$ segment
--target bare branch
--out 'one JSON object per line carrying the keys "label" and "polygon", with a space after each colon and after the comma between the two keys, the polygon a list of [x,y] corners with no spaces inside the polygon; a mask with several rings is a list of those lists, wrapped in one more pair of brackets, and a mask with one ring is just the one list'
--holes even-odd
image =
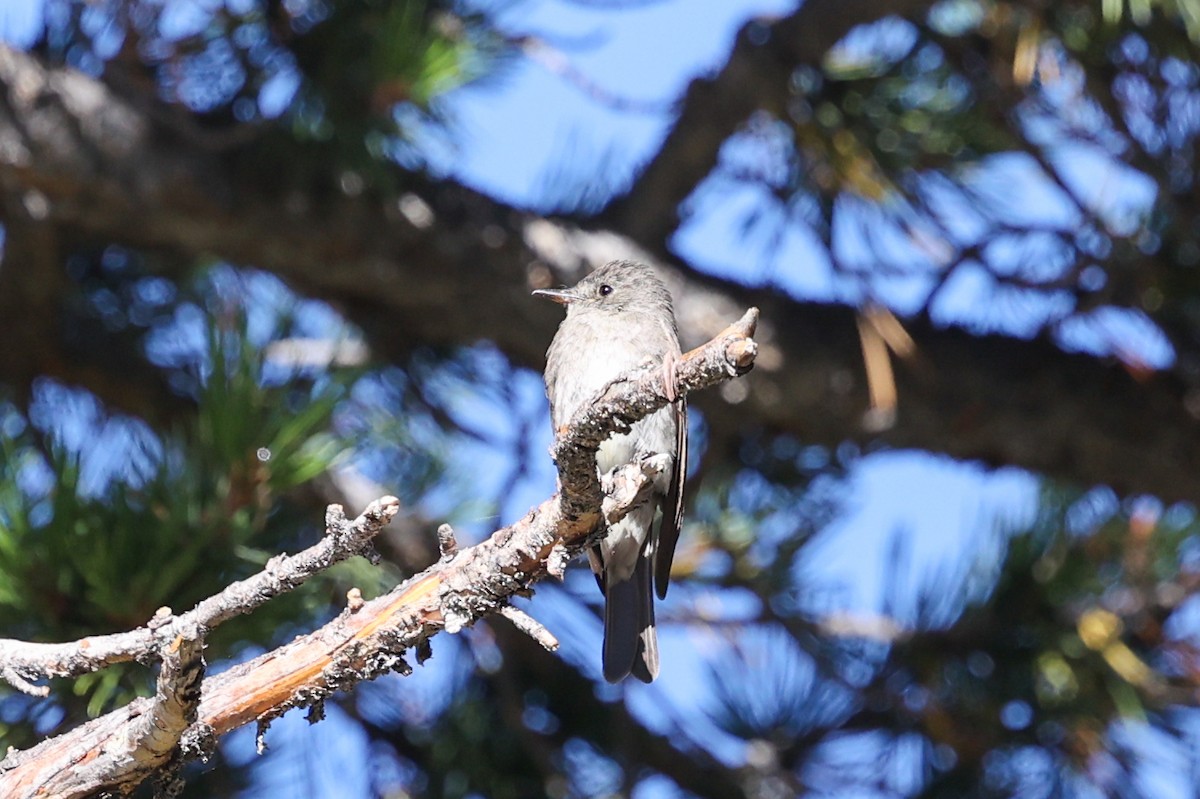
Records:
{"label": "bare branch", "polygon": [[[190,747],[180,748],[182,736],[197,720],[204,672],[202,630],[194,625],[163,647],[161,668],[155,696],[142,699],[24,752],[11,751],[0,765],[0,782],[5,796],[82,797],[105,790],[124,795],[151,775],[170,778],[185,759],[211,751],[212,737],[193,727]],[[21,783],[9,783],[10,774],[26,777]],[[40,767],[48,761],[52,768]]]}
{"label": "bare branch", "polygon": [[326,536],[315,545],[293,556],[280,556],[269,561],[261,572],[248,579],[231,584],[220,593],[201,602],[190,611],[172,620],[169,609],[161,609],[147,626],[127,632],[90,637],[67,643],[34,643],[0,638],[0,676],[23,692],[44,695],[44,690],[31,685],[27,680],[35,676],[67,677],[89,673],[116,663],[153,658],[158,650],[192,629],[209,630],[235,616],[250,612],[272,598],[295,588],[312,576],[367,549],[370,541],[399,510],[399,501],[393,497],[385,497],[374,502],[353,523],[347,520],[340,506],[330,505],[326,518]]}
{"label": "bare branch", "polygon": [[[141,783],[149,772],[158,772],[160,783],[174,777],[183,761],[179,749],[179,743],[186,729],[196,721],[205,667],[202,655],[204,641],[199,628],[193,627],[186,636],[181,635],[163,649],[161,669],[149,712],[131,721],[126,728],[99,757],[86,761],[78,773],[67,776],[68,781],[93,779],[107,786],[131,788]],[[55,782],[42,786],[43,793],[54,796],[57,792]]]}

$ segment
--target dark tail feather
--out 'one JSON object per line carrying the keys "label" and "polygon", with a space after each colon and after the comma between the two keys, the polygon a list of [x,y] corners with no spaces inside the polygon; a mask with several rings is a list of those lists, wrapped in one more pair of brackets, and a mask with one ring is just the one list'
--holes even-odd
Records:
{"label": "dark tail feather", "polygon": [[639,631],[637,654],[634,660],[631,672],[634,677],[645,683],[650,683],[657,677],[659,670],[659,659],[654,612],[654,603],[651,585],[651,568],[649,559],[642,556],[636,569],[633,582],[638,582],[641,587],[641,604],[639,610]]}
{"label": "dark tail feather", "polygon": [[626,581],[606,580],[605,635],[603,649],[603,670],[606,681],[615,683],[632,673],[637,679],[649,683],[658,675],[659,661],[655,629],[650,567],[647,558],[643,555],[639,559],[632,578]]}

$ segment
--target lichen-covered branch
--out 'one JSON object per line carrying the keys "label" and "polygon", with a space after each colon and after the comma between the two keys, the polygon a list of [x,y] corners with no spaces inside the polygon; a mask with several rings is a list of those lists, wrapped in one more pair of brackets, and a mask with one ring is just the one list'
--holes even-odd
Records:
{"label": "lichen-covered branch", "polygon": [[[186,758],[210,750],[215,737],[254,721],[263,735],[271,721],[294,707],[318,708],[330,694],[391,671],[410,673],[407,651],[415,648],[418,662],[428,656],[428,640],[442,630],[452,634],[488,615],[499,612],[516,619],[545,646],[554,638],[525,614],[504,611],[512,597],[525,593],[561,565],[561,560],[584,549],[603,514],[614,519],[635,503],[650,474],[635,463],[606,479],[613,484],[626,484],[619,501],[606,504],[595,468],[595,451],[604,439],[667,404],[658,369],[637,370],[579,413],[552,451],[559,466],[561,490],[518,521],[499,530],[476,546],[457,550],[449,546],[449,533],[444,534],[443,558],[386,594],[367,603],[354,602],[334,621],[271,652],[205,680],[195,722],[183,734],[173,751]],[[179,759],[155,762],[149,756],[136,764],[122,756],[124,741],[147,715],[164,713],[168,703],[160,696],[143,699],[25,751],[12,753],[0,763],[0,796],[13,798],[42,796],[81,797],[165,774]],[[684,356],[676,371],[676,392],[680,395],[717,384],[750,370],[758,350],[752,337],[759,313],[754,308],[708,343]],[[329,539],[340,541],[342,550],[358,551],[366,544],[352,530],[373,525],[362,517],[347,528],[332,523]],[[395,499],[387,498],[371,505],[381,527],[395,510]],[[106,769],[80,769],[77,764],[105,759],[113,765]],[[251,602],[252,598],[233,586],[226,590]],[[211,610],[205,618],[220,618],[226,611]],[[144,744],[133,747],[140,753],[155,748]],[[305,560],[316,569],[318,560]]]}
{"label": "lichen-covered branch", "polygon": [[87,760],[85,751],[77,772],[61,772],[41,787],[42,795],[60,796],[60,783],[65,790],[77,782],[91,782],[118,789],[136,787],[151,771],[164,783],[183,761],[179,745],[184,732],[196,721],[204,672],[203,649],[204,639],[194,626],[186,635],[182,634],[164,648],[155,696],[151,698],[148,712],[132,720],[98,757]]}

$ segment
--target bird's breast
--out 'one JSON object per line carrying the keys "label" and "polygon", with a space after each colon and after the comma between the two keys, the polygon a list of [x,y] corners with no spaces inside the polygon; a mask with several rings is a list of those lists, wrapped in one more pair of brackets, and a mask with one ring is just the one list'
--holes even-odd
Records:
{"label": "bird's breast", "polygon": [[639,325],[625,323],[612,317],[591,318],[586,315],[575,315],[564,320],[551,346],[549,356],[556,369],[553,375],[548,374],[548,386],[555,428],[567,424],[582,404],[590,400],[616,378],[649,360],[661,358],[669,346],[668,342],[657,340],[659,336],[647,337]]}

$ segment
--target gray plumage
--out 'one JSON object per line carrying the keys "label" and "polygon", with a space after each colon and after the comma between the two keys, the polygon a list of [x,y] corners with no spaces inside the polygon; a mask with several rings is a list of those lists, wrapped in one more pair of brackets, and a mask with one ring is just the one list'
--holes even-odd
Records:
{"label": "gray plumage", "polygon": [[[653,496],[612,527],[588,556],[605,597],[603,669],[607,681],[616,682],[630,674],[647,683],[658,674],[659,665],[650,571],[660,597],[665,596],[682,513],[682,488],[686,463],[686,405],[682,398],[633,425],[630,432],[612,437],[599,447],[597,462],[600,474],[636,459],[666,454],[672,463],[655,482]],[[570,289],[534,292],[565,305],[568,311],[548,350],[545,380],[555,430],[568,424],[576,412],[618,376],[647,362],[664,363],[664,380],[681,355],[670,293],[648,266],[632,261],[613,261],[601,267]],[[664,516],[657,532],[651,529],[660,506]]]}

